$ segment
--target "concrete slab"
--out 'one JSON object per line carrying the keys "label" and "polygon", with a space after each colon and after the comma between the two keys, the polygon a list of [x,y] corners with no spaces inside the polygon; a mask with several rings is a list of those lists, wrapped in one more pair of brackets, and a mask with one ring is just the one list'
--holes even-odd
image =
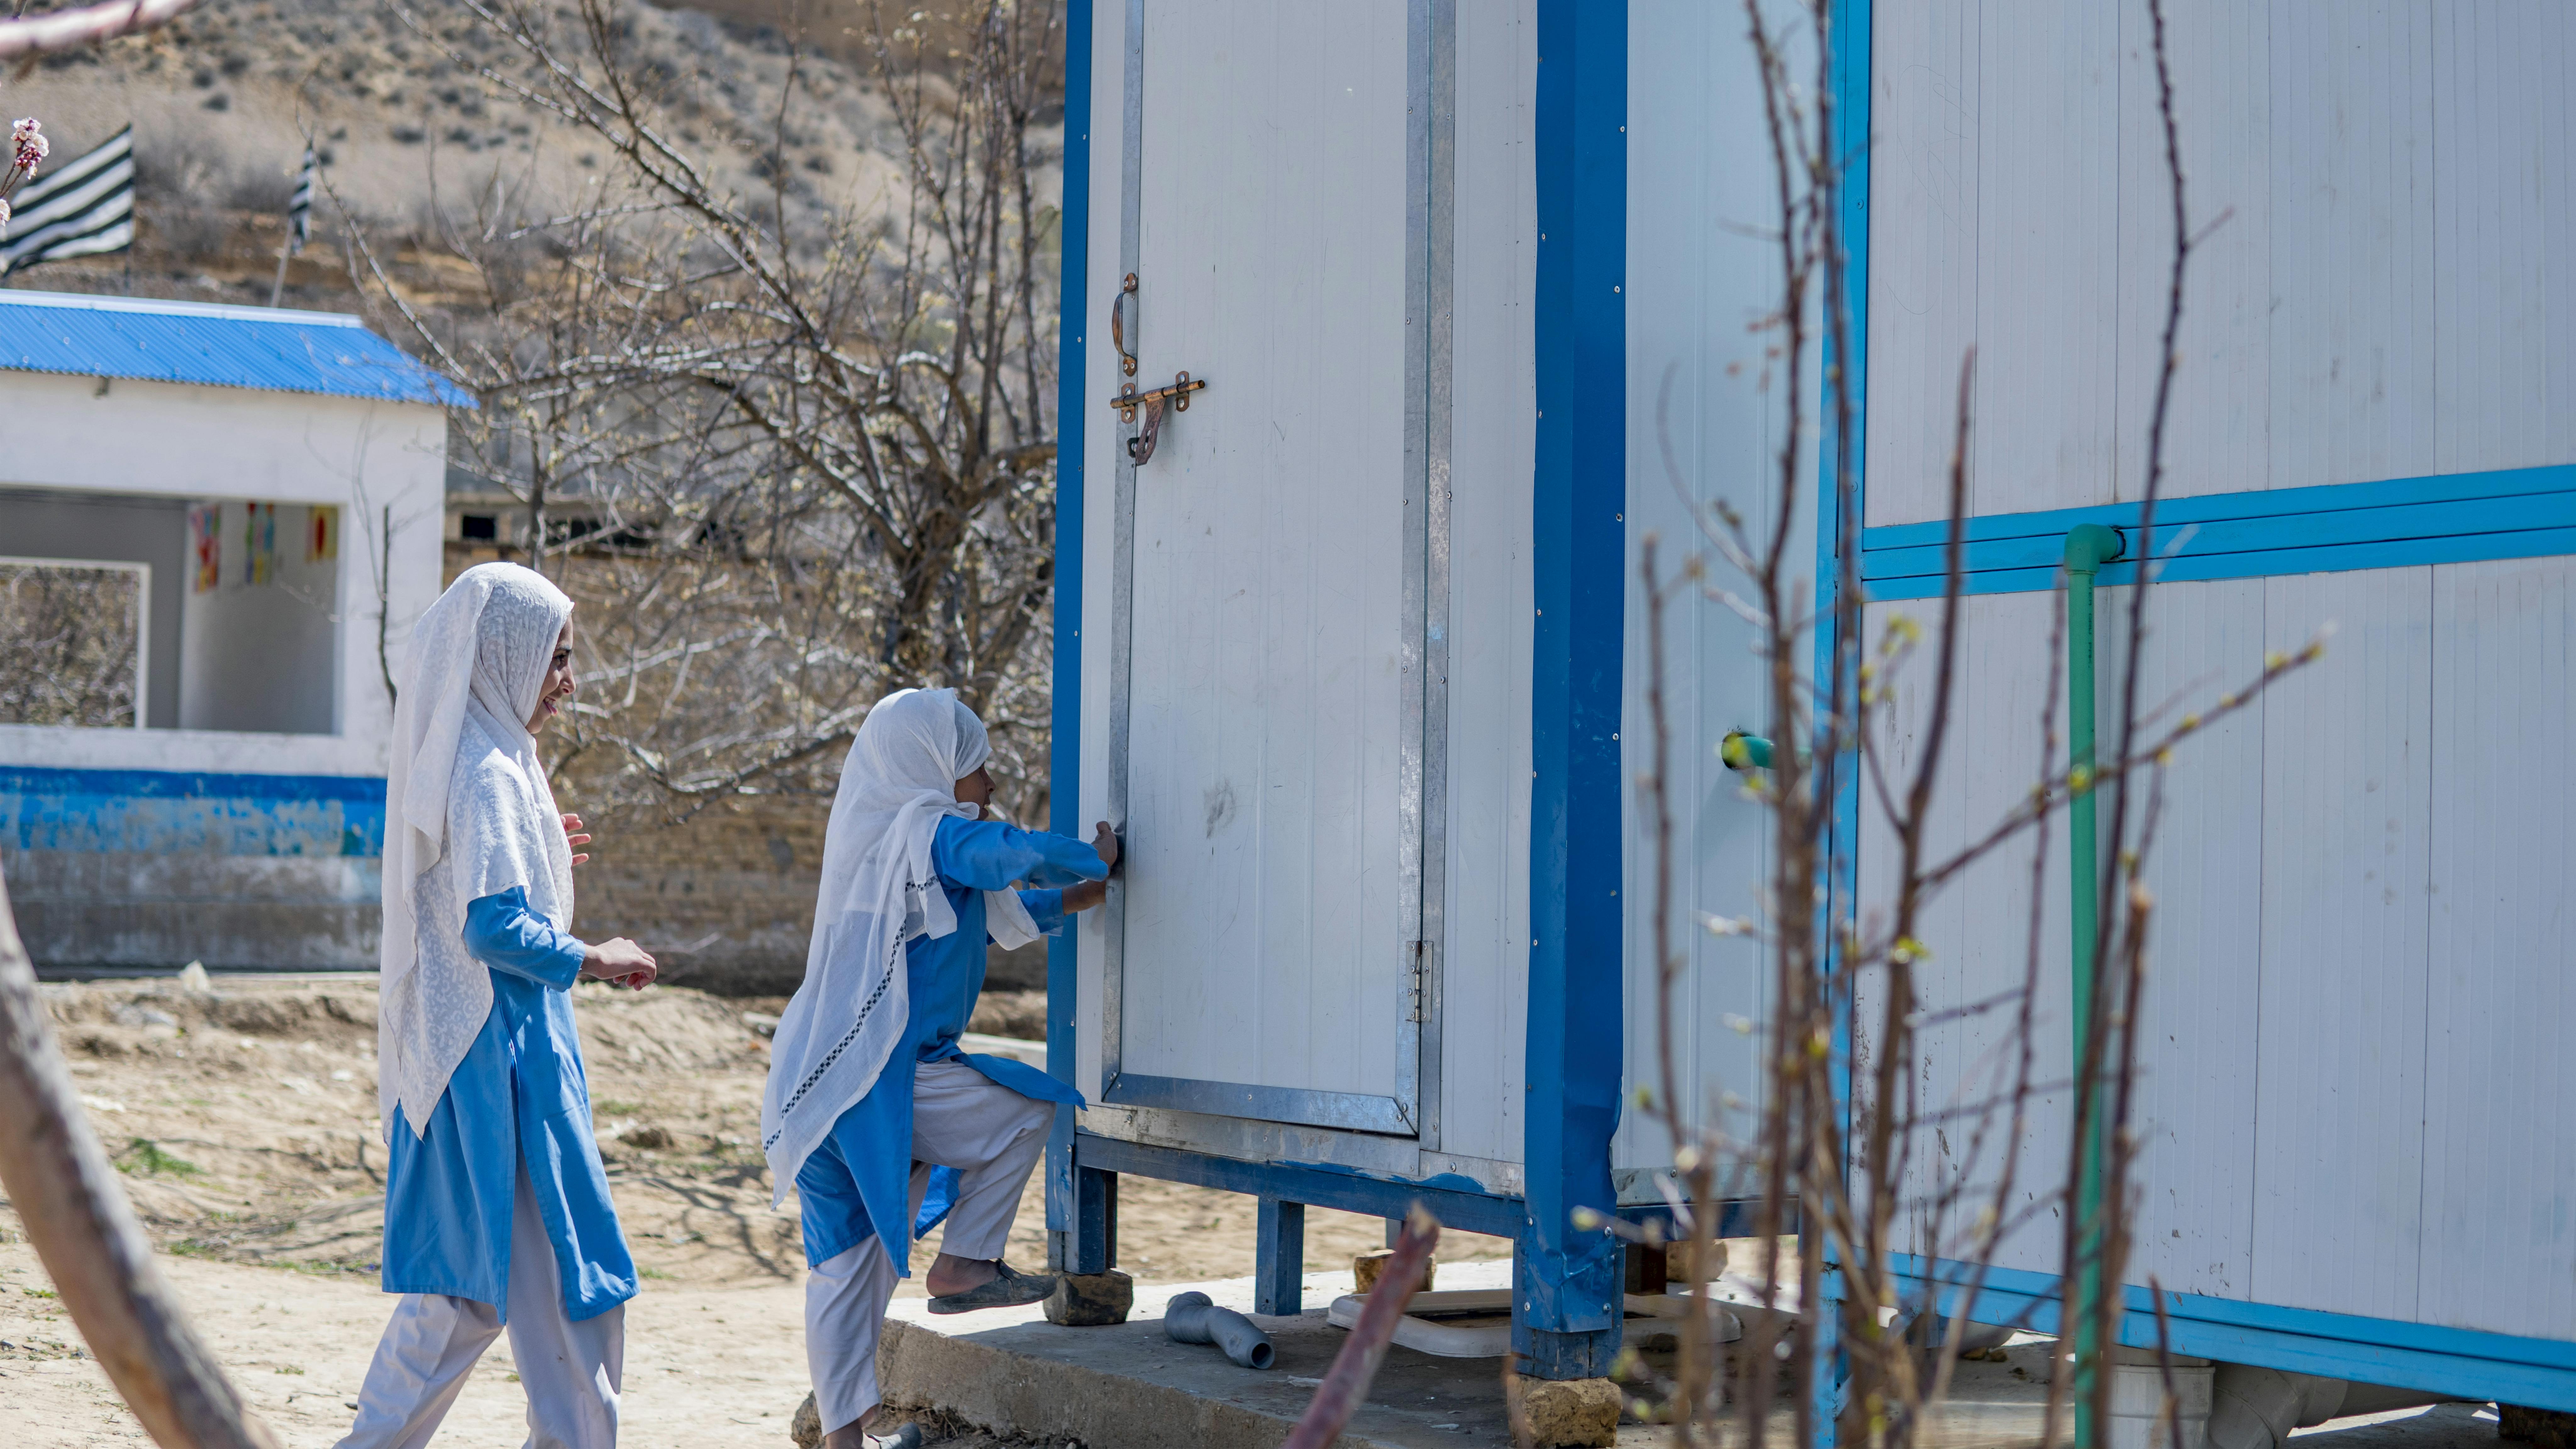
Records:
{"label": "concrete slab", "polygon": [[[1296,1317],[1254,1317],[1278,1349],[1277,1366],[1266,1372],[1237,1368],[1211,1346],[1172,1343],[1161,1326],[1162,1306],[1181,1291],[1203,1291],[1215,1302],[1250,1315],[1254,1280],[1137,1286],[1135,1317],[1121,1326],[1064,1329],[1046,1323],[1037,1307],[933,1318],[921,1299],[900,1299],[893,1305],[880,1358],[884,1396],[897,1409],[934,1412],[1005,1437],[1092,1449],[1271,1449],[1284,1441],[1347,1336],[1325,1322],[1323,1305],[1356,1287],[1347,1271],[1306,1275],[1303,1301],[1317,1306]],[[1397,1346],[1390,1353],[1367,1401],[1340,1442],[1347,1449],[1509,1449],[1502,1359],[1445,1359]],[[2020,1334],[2002,1362],[1960,1362],[1950,1398],[1917,1441],[1926,1449],[2001,1449],[2035,1444],[2041,1430],[2051,1340]],[[2301,1449],[2469,1449],[2494,1443],[2494,1410],[2484,1405],[2449,1405],[2331,1422],[2300,1433]],[[1508,1262],[1443,1265],[1438,1283],[1443,1290],[1509,1286]],[[1629,1422],[1616,1440],[1625,1449],[1669,1442],[1669,1430]],[[1769,1430],[1783,1444],[1794,1438],[1793,1415],[1775,1409]],[[2061,1417],[2060,1442],[2072,1438]]]}
{"label": "concrete slab", "polygon": [[[884,1394],[897,1408],[939,1410],[982,1428],[1057,1445],[1069,1440],[1097,1449],[1267,1449],[1284,1441],[1347,1336],[1325,1322],[1324,1304],[1356,1288],[1350,1271],[1307,1274],[1303,1301],[1316,1306],[1295,1317],[1253,1316],[1278,1349],[1278,1364],[1268,1372],[1237,1368],[1212,1347],[1171,1342],[1160,1323],[1164,1303],[1194,1288],[1221,1305],[1251,1314],[1253,1279],[1137,1287],[1136,1316],[1123,1326],[1073,1329],[1049,1326],[1035,1308],[935,1319],[920,1302],[897,1301],[880,1357]],[[1504,1400],[1504,1359],[1444,1359],[1396,1346],[1341,1442],[1350,1449],[1507,1449],[1511,1445]],[[1508,1288],[1509,1262],[1442,1265],[1438,1283],[1442,1289]],[[1621,1446],[1665,1443],[1669,1432],[1630,1424],[1619,1433]]]}

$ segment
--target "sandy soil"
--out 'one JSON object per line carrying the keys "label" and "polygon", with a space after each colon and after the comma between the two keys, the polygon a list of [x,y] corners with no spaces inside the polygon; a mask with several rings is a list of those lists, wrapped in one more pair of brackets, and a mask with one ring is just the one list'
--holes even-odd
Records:
{"label": "sandy soil", "polygon": [[[376,1120],[372,978],[217,978],[213,993],[187,994],[166,983],[51,985],[43,989],[88,1112],[201,1328],[290,1449],[319,1449],[339,1436],[389,1301],[376,1289],[384,1155]],[[773,1213],[755,1128],[768,1048],[754,1024],[783,1004],[659,988],[637,995],[585,983],[576,993],[596,1117],[619,1211],[647,1289],[630,1307],[625,1443],[641,1447],[785,1443],[787,1421],[805,1392],[796,1204]],[[86,1355],[11,1215],[0,1219],[0,1441],[16,1449],[142,1441],[140,1433]],[[1126,1178],[1119,1206],[1122,1264],[1143,1283],[1193,1282],[1251,1272],[1255,1201],[1230,1194]],[[521,1403],[502,1344],[470,1384],[441,1442],[515,1444]],[[1331,1267],[1383,1241],[1380,1220],[1312,1209],[1307,1218],[1309,1267]],[[977,1028],[1034,1036],[1043,1022],[1039,1002],[995,993],[978,1013]],[[1035,1189],[1024,1196],[1009,1252],[1020,1265],[1043,1265],[1043,1201]],[[1454,1235],[1443,1259],[1509,1256],[1507,1241]],[[913,1297],[937,1234],[914,1248]]]}

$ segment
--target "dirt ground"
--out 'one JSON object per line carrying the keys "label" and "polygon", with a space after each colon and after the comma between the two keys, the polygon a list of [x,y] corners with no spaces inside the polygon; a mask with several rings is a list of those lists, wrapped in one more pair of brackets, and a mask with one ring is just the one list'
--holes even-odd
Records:
{"label": "dirt ground", "polygon": [[[290,1449],[319,1449],[339,1438],[389,1302],[376,1288],[385,1159],[374,1092],[375,992],[370,976],[215,979],[211,993],[186,993],[168,981],[46,985],[48,1006],[90,1118],[201,1328]],[[629,1308],[624,1443],[642,1448],[786,1443],[788,1419],[805,1393],[796,1203],[774,1212],[756,1130],[769,1044],[755,1027],[784,1002],[717,998],[673,987],[632,994],[585,982],[575,992],[603,1157],[645,1291]],[[16,1449],[137,1442],[143,1437],[86,1354],[11,1214],[0,1215],[0,1441]],[[1123,1178],[1119,1207],[1121,1264],[1142,1283],[1199,1282],[1252,1272],[1255,1201],[1244,1196]],[[521,1402],[503,1342],[472,1380],[441,1443],[515,1444]],[[1321,1270],[1382,1243],[1381,1221],[1318,1209],[1307,1213],[1308,1266]],[[1043,1024],[1039,1002],[995,993],[979,1009],[975,1029],[1034,1038]],[[1014,1263],[1044,1264],[1043,1200],[1033,1183],[1010,1236]],[[1508,1241],[1453,1234],[1443,1260],[1509,1256]],[[915,1245],[912,1297],[939,1238]]]}

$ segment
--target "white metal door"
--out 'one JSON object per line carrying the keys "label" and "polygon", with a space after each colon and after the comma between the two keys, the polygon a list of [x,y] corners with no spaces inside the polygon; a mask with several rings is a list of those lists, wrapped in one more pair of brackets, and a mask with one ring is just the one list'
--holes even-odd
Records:
{"label": "white metal door", "polygon": [[1139,391],[1204,380],[1153,428],[1149,413],[1121,428],[1133,444],[1118,463],[1109,788],[1129,839],[1129,866],[1106,923],[1104,1095],[1112,1103],[1406,1135],[1420,1132],[1424,973],[1437,954],[1424,919],[1426,786],[1437,797],[1437,761],[1426,759],[1426,642],[1436,533],[1430,494],[1430,249],[1429,8],[1354,0],[1129,0],[1124,90],[1122,271],[1136,279],[1118,325]]}

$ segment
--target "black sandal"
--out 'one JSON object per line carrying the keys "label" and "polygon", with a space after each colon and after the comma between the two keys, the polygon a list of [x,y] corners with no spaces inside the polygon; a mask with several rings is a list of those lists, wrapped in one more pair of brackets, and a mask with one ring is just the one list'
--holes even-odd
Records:
{"label": "black sandal", "polygon": [[1017,1272],[1006,1262],[996,1262],[997,1276],[983,1285],[960,1293],[930,1298],[928,1306],[932,1314],[954,1314],[993,1308],[1019,1306],[1042,1301],[1054,1291],[1058,1280],[1053,1274],[1030,1275]]}

